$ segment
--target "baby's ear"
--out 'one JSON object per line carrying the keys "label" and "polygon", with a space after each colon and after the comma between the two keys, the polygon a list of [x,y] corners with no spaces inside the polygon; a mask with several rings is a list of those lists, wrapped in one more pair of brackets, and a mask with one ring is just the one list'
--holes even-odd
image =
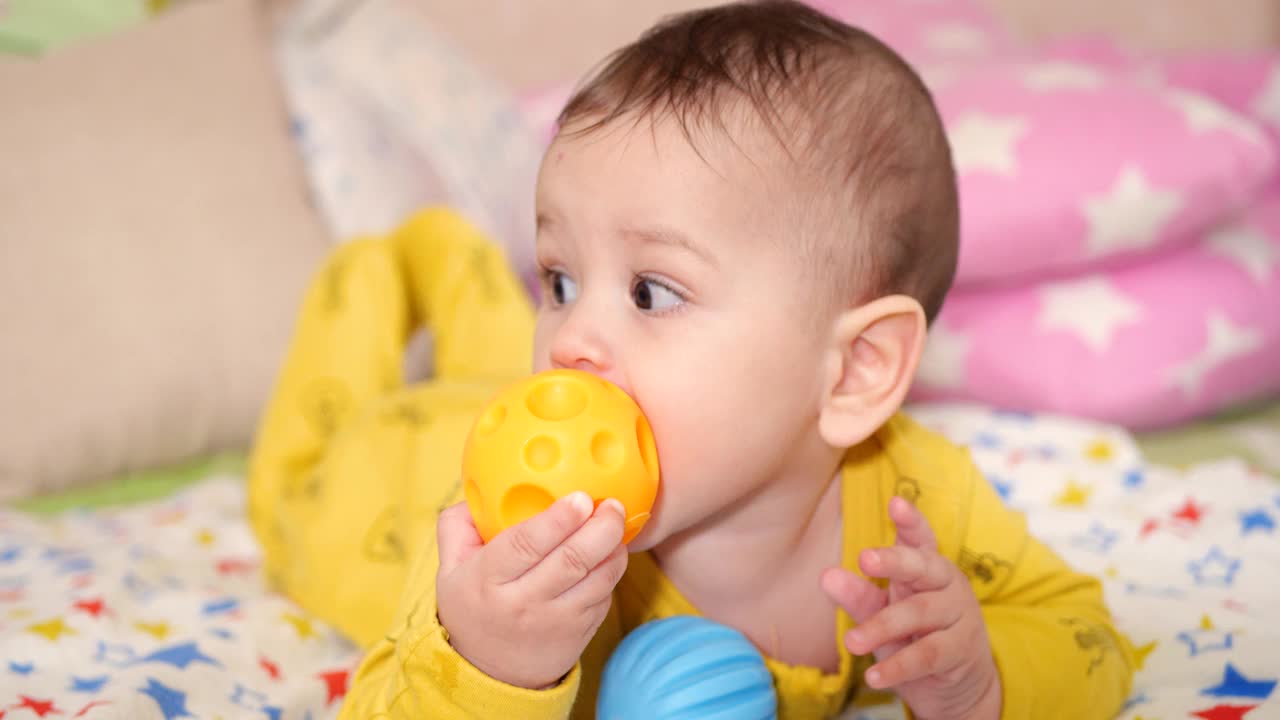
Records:
{"label": "baby's ear", "polygon": [[914,299],[901,294],[879,299],[840,314],[833,323],[824,371],[826,375],[819,428],[825,442],[834,447],[845,448],[857,445],[872,434],[901,408],[919,363],[927,332],[925,314],[921,305]]}

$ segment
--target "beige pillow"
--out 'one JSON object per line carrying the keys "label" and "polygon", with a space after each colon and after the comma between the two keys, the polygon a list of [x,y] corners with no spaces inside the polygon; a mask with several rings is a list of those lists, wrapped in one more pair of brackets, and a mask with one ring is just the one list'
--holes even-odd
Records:
{"label": "beige pillow", "polygon": [[721,3],[723,0],[408,0],[444,34],[514,89],[528,89],[579,78],[611,52],[634,39],[665,15]]}
{"label": "beige pillow", "polygon": [[223,449],[246,446],[281,357],[304,283],[327,245],[317,216],[310,206],[276,79],[260,5],[250,0],[204,0],[186,5],[130,32],[79,46],[41,60],[0,62],[0,500],[57,489]]}

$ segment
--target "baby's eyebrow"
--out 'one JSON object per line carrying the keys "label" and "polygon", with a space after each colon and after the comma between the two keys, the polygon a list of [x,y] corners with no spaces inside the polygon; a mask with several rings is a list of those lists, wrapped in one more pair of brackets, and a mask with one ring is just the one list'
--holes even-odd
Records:
{"label": "baby's eyebrow", "polygon": [[711,266],[718,268],[718,262],[713,255],[682,232],[666,226],[650,226],[646,227],[631,227],[622,229],[622,234],[624,238],[644,244],[656,244],[674,247],[685,251],[698,257]]}

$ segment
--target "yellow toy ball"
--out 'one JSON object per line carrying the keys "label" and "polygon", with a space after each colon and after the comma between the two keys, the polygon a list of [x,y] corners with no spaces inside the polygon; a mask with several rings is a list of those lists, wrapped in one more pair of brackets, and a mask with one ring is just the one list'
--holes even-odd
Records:
{"label": "yellow toy ball", "polygon": [[579,490],[589,493],[596,505],[611,497],[623,503],[626,517],[624,543],[634,539],[649,518],[659,485],[659,465],[652,429],[638,406],[621,388],[589,373],[575,370],[553,370],[539,373],[505,387],[484,410],[470,431],[463,453],[464,494],[480,535],[486,543],[500,532],[545,510],[557,499]]}

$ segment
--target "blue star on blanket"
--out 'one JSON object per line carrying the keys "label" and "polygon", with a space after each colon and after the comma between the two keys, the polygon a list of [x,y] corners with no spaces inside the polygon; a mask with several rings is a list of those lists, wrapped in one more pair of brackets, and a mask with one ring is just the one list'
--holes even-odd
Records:
{"label": "blue star on blanket", "polygon": [[1255,531],[1265,532],[1269,534],[1273,532],[1276,526],[1274,518],[1263,507],[1259,507],[1251,510],[1240,513],[1241,530],[1241,534],[1246,536],[1251,534]]}
{"label": "blue star on blanket", "polygon": [[183,670],[189,665],[196,662],[206,663],[218,667],[222,667],[216,660],[201,653],[195,642],[188,642],[161,649],[137,660],[135,664],[155,662],[168,664]]}
{"label": "blue star on blanket", "polygon": [[1192,574],[1197,585],[1206,585],[1227,587],[1233,585],[1235,573],[1240,569],[1241,559],[1226,556],[1218,545],[1213,545],[1207,555],[1201,559],[1192,561],[1187,564],[1188,571]]}
{"label": "blue star on blanket", "polygon": [[1106,554],[1119,538],[1119,533],[1111,530],[1098,522],[1094,521],[1085,533],[1075,536],[1071,541],[1072,545],[1079,548],[1101,554]]}
{"label": "blue star on blanket", "polygon": [[1277,679],[1259,680],[1250,680],[1240,673],[1231,663],[1227,663],[1224,668],[1223,679],[1218,685],[1203,689],[1200,694],[1216,697],[1236,697],[1260,699],[1265,699],[1270,696],[1277,684]]}
{"label": "blue star on blanket", "polygon": [[1011,482],[995,476],[989,476],[990,483],[1002,500],[1008,502],[1011,498],[1013,491],[1013,486]]}
{"label": "blue star on blanket", "polygon": [[1234,633],[1213,628],[1200,628],[1196,630],[1180,632],[1176,638],[1188,646],[1190,657],[1195,657],[1203,653],[1219,650],[1228,650],[1232,648]]}
{"label": "blue star on blanket", "polygon": [[186,698],[186,693],[176,690],[161,683],[153,678],[147,678],[147,687],[137,689],[139,693],[149,696],[157,703],[164,716],[165,720],[171,720],[182,717],[195,717],[185,708]]}
{"label": "blue star on blanket", "polygon": [[231,596],[227,598],[223,598],[206,603],[202,609],[202,614],[209,616],[233,612],[239,608],[239,600]]}
{"label": "blue star on blanket", "polygon": [[135,659],[136,655],[132,648],[123,644],[109,644],[98,640],[97,650],[93,658],[95,662],[103,663],[123,668],[128,666]]}
{"label": "blue star on blanket", "polygon": [[110,676],[103,676],[95,678],[82,678],[72,675],[70,691],[75,692],[93,693],[98,692],[107,682]]}

